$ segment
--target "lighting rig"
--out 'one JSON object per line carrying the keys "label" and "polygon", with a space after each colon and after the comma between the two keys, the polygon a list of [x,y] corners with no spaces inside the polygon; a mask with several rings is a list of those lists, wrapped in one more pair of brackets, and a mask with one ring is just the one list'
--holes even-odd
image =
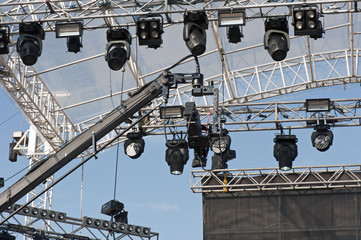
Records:
{"label": "lighting rig", "polygon": [[231,138],[228,134],[228,130],[226,129],[221,129],[219,133],[213,134],[211,138],[210,137],[211,144],[211,148],[214,153],[214,155],[212,158],[212,165],[211,170],[218,169],[224,169],[228,168],[227,162],[232,159],[236,158],[236,154],[235,150],[231,150],[230,148],[231,144]]}
{"label": "lighting rig", "polygon": [[80,47],[81,49],[83,47],[82,43],[83,27],[83,22],[79,21],[74,21],[76,22],[57,22],[55,26],[56,28],[56,38],[67,38],[67,46],[68,52],[72,52],[76,53],[80,51]]}
{"label": "lighting rig", "polygon": [[[22,210],[18,211],[17,214],[26,216],[31,217],[39,218],[48,220],[65,221],[66,217],[66,213],[62,212],[58,212],[56,211],[33,207],[29,206],[25,206]],[[12,213],[17,210],[22,206],[18,204],[13,204],[8,207],[5,211],[5,212]]]}
{"label": "lighting rig", "polygon": [[241,42],[241,38],[243,38],[244,37],[242,32],[240,26],[244,26],[246,22],[245,20],[246,16],[245,10],[241,9],[236,9],[238,10],[219,10],[218,13],[218,26],[221,27],[226,27],[227,38],[229,43],[236,43]]}
{"label": "lighting rig", "polygon": [[280,17],[278,18],[267,18],[265,22],[264,48],[268,51],[273,60],[277,61],[281,61],[285,59],[289,50],[290,46],[289,30],[288,25],[288,20],[284,17]]}
{"label": "lighting rig", "polygon": [[124,204],[120,202],[117,200],[110,200],[110,201],[102,205],[101,209],[101,213],[109,216],[114,217],[115,221],[117,222],[126,223],[127,225],[128,221],[128,217],[127,219],[128,213],[128,212],[124,210]]}
{"label": "lighting rig", "polygon": [[28,22],[19,24],[19,37],[17,41],[16,49],[19,54],[22,61],[25,65],[29,66],[34,65],[37,61],[38,57],[41,56],[42,50],[42,42],[45,38],[45,33],[40,23],[34,22]]}
{"label": "lighting rig", "polygon": [[279,163],[279,169],[283,171],[287,171],[291,169],[292,169],[292,163],[297,156],[298,155],[297,146],[296,144],[298,140],[295,135],[284,135],[281,133],[280,135],[276,135],[274,139],[275,144],[274,146],[274,150],[273,154],[276,159]]}
{"label": "lighting rig", "polygon": [[141,155],[144,151],[145,143],[144,139],[142,138],[142,134],[139,132],[131,132],[127,134],[127,140],[125,140],[124,145],[124,150],[127,156],[128,155],[130,158],[135,159],[136,159],[141,156]]}
{"label": "lighting rig", "polygon": [[115,71],[117,71],[121,69],[130,57],[131,48],[130,47],[132,40],[132,39],[131,35],[127,29],[121,28],[117,28],[119,29],[111,29],[107,30],[107,41],[105,59],[108,63],[109,68]]}
{"label": "lighting rig", "polygon": [[183,172],[184,166],[187,162],[189,158],[189,156],[188,143],[183,139],[173,139],[171,140],[167,140],[166,145],[167,149],[165,158],[167,163],[170,167],[170,173],[173,175],[181,175]]}
{"label": "lighting rig", "polygon": [[321,38],[324,32],[322,25],[322,23],[319,19],[320,14],[316,6],[297,6],[293,7],[293,18],[294,34],[298,36],[307,35],[314,39]]}
{"label": "lighting rig", "polygon": [[10,40],[9,36],[10,30],[8,26],[1,26],[0,29],[0,54],[8,54],[9,52],[9,46]]}
{"label": "lighting rig", "polygon": [[207,38],[205,30],[208,29],[208,20],[207,16],[205,12],[193,12],[189,11],[184,14],[184,21],[183,38],[188,48],[192,54],[198,56],[204,53],[206,49],[206,42]]}
{"label": "lighting rig", "polygon": [[163,27],[163,17],[160,15],[149,15],[145,17],[139,17],[136,23],[136,33],[139,39],[139,45],[146,45],[150,48],[154,48],[155,49],[159,47],[160,47],[163,42],[162,37],[163,32],[164,34]]}

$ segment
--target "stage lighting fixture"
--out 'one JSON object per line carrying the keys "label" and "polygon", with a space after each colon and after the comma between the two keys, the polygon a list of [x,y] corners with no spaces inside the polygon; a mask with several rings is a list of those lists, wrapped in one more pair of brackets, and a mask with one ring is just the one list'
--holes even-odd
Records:
{"label": "stage lighting fixture", "polygon": [[322,152],[327,151],[330,147],[332,145],[333,139],[333,135],[332,131],[329,130],[329,125],[317,125],[315,128],[316,131],[313,132],[311,136],[312,145],[318,150]]}
{"label": "stage lighting fixture", "polygon": [[329,98],[326,98],[322,99],[306,99],[306,103],[305,104],[307,113],[308,112],[326,112],[330,111],[331,103],[330,105],[330,100]]}
{"label": "stage lighting fixture", "polygon": [[163,30],[163,18],[159,15],[160,16],[154,15],[151,16],[143,17],[139,17],[139,18],[136,23],[137,28],[136,26],[137,32],[136,33],[139,39],[139,45],[146,45],[150,48],[154,48],[155,49],[159,47],[163,42],[162,38]]}
{"label": "stage lighting fixture", "polygon": [[218,26],[220,27],[239,26],[244,26],[246,22],[245,17],[246,19],[246,15],[245,10],[241,9],[236,9],[238,10],[219,10],[218,13]]}
{"label": "stage lighting fixture", "polygon": [[55,24],[56,32],[56,38],[65,38],[77,36],[82,36],[83,34],[83,23],[79,21],[74,21],[76,22],[58,22]]}
{"label": "stage lighting fixture", "polygon": [[188,48],[192,54],[198,56],[204,53],[206,49],[206,42],[207,38],[205,30],[208,29],[208,20],[207,16],[205,12],[193,12],[189,11],[184,14],[184,21],[183,38]]}
{"label": "stage lighting fixture", "polygon": [[189,152],[187,142],[184,140],[180,140],[174,139],[172,140],[167,140],[166,145],[168,148],[166,151],[166,161],[170,167],[170,170],[171,174],[176,175],[181,175],[183,172],[184,166],[187,162],[189,158]]}
{"label": "stage lighting fixture", "polygon": [[4,26],[0,27],[0,54],[8,54],[9,52],[9,45],[10,41],[9,34],[10,31],[8,26]]}
{"label": "stage lighting fixture", "polygon": [[32,22],[25,23],[21,23],[19,26],[19,36],[17,42],[16,49],[19,54],[22,61],[25,65],[29,66],[34,65],[37,61],[38,57],[41,56],[42,50],[42,42],[45,38],[45,33],[40,23]]}
{"label": "stage lighting fixture", "polygon": [[124,204],[120,202],[117,200],[111,200],[106,203],[102,205],[101,209],[101,213],[107,215],[112,216],[116,215],[120,212],[124,210]]}
{"label": "stage lighting fixture", "polygon": [[293,8],[293,16],[294,34],[297,35],[308,35],[312,38],[322,38],[323,30],[321,21],[319,19],[319,15],[317,7],[305,6],[302,7],[298,6]]}
{"label": "stage lighting fixture", "polygon": [[144,139],[142,138],[142,134],[139,132],[131,132],[127,134],[127,139],[124,143],[124,150],[125,152],[130,158],[135,159],[141,156],[141,155],[144,151],[145,143]]}
{"label": "stage lighting fixture", "polygon": [[[17,214],[26,216],[50,220],[59,221],[65,221],[66,217],[66,213],[49,210],[27,206],[17,213]],[[4,211],[11,213],[15,211],[21,207],[21,205],[17,204],[15,204],[10,206]]]}
{"label": "stage lighting fixture", "polygon": [[179,118],[183,118],[183,115],[184,107],[181,105],[177,106],[172,106],[160,107],[160,118],[162,119]]}
{"label": "stage lighting fixture", "polygon": [[131,35],[128,30],[121,28],[117,29],[109,29],[107,32],[107,41],[105,59],[108,63],[109,68],[115,71],[119,70],[123,67],[127,60],[129,60],[130,56],[130,51],[131,51],[130,47],[132,38]]}
{"label": "stage lighting fixture", "polygon": [[274,156],[279,163],[279,169],[285,171],[292,169],[292,163],[297,156],[298,155],[297,146],[296,144],[298,140],[295,135],[277,135],[274,139],[275,144],[274,147],[274,153],[273,151]]}
{"label": "stage lighting fixture", "polygon": [[212,165],[211,170],[218,169],[225,169],[228,167],[227,162],[232,159],[236,158],[236,153],[235,151],[230,149],[231,141],[231,139],[226,129],[223,129],[221,133],[215,134],[211,137],[211,149],[214,153],[214,155],[212,158]]}
{"label": "stage lighting fixture", "polygon": [[264,46],[274,61],[281,61],[285,59],[289,50],[290,46],[289,31],[287,18],[283,17],[277,18],[267,18],[265,22]]}
{"label": "stage lighting fixture", "polygon": [[242,32],[241,31],[239,26],[230,26],[228,27],[227,28],[227,38],[229,43],[236,43],[234,44],[241,42],[241,38],[243,38],[244,37]]}
{"label": "stage lighting fixture", "polygon": [[16,162],[17,160],[17,154],[15,150],[14,149],[15,145],[16,147],[16,142],[13,142],[9,144],[9,160],[12,162]]}

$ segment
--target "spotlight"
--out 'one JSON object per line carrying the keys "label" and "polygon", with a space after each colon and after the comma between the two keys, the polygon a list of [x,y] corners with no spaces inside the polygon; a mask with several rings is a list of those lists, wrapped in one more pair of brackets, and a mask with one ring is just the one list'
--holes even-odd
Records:
{"label": "spotlight", "polygon": [[9,45],[10,41],[9,36],[9,28],[8,26],[4,26],[0,28],[0,54],[8,54],[9,52]]}
{"label": "spotlight", "polygon": [[327,151],[330,147],[332,145],[333,139],[333,133],[328,129],[331,128],[327,125],[317,125],[315,128],[316,131],[313,132],[311,136],[311,139],[313,147],[316,147],[316,149],[322,152]]}
{"label": "spotlight", "polygon": [[211,149],[214,153],[214,155],[212,158],[212,165],[211,170],[218,169],[226,169],[228,166],[226,162],[235,158],[236,157],[236,153],[235,151],[230,149],[231,141],[231,139],[226,129],[222,129],[224,130],[219,134],[213,135],[211,138]]}
{"label": "spotlight", "polygon": [[207,15],[203,12],[186,12],[184,16],[184,21],[183,38],[186,43],[187,46],[191,53],[197,56],[202,54],[205,52],[206,48],[206,41],[207,39],[205,30],[208,29],[208,20]]}
{"label": "spotlight", "polygon": [[171,174],[176,175],[181,175],[183,172],[184,166],[187,162],[189,158],[189,154],[187,142],[184,140],[180,140],[172,139],[174,140],[169,140],[165,143],[168,148],[166,151],[166,161],[170,167],[170,170]]}
{"label": "spotlight", "polygon": [[16,145],[16,142],[13,142],[9,144],[9,160],[12,162],[16,162],[17,160],[17,154],[15,150],[14,149]]}
{"label": "spotlight", "polygon": [[163,32],[163,19],[161,16],[157,16],[151,17],[152,16],[148,16],[144,18],[139,18],[136,24],[137,28],[137,35],[139,39],[139,45],[147,45],[148,47],[156,49],[157,48],[163,43],[162,36]]}
{"label": "spotlight", "polygon": [[19,53],[23,63],[28,66],[34,65],[37,61],[38,57],[42,54],[42,42],[45,38],[45,33],[42,27],[39,23],[33,22],[28,22],[26,23],[21,23],[19,26],[19,32],[20,34],[17,43],[16,48],[18,53]]}
{"label": "spotlight", "polygon": [[297,150],[297,146],[296,144],[298,140],[295,135],[277,135],[274,139],[275,144],[274,147],[274,153],[273,151],[274,156],[279,163],[279,169],[285,171],[292,169],[292,161],[296,158],[298,154]]}
{"label": "spotlight", "polygon": [[236,43],[241,42],[241,38],[245,37],[241,31],[239,26],[230,26],[228,27],[227,28],[227,38],[229,43]]}
{"label": "spotlight", "polygon": [[132,132],[127,134],[127,138],[128,138],[124,143],[124,150],[127,155],[131,158],[135,159],[141,156],[141,155],[144,151],[145,143],[140,132]]}
{"label": "spotlight", "polygon": [[317,7],[311,7],[305,6],[303,7],[294,7],[293,10],[293,16],[294,34],[297,35],[308,35],[312,38],[316,39],[318,38],[322,38],[323,30],[321,21],[319,19],[319,15]]}
{"label": "spotlight", "polygon": [[108,42],[106,46],[106,52],[105,59],[108,63],[108,65],[112,70],[116,71],[121,69],[129,58],[130,58],[130,51],[131,51],[130,47],[132,38],[131,35],[128,30],[121,28],[119,29],[109,29],[107,32],[107,40]]}
{"label": "spotlight", "polygon": [[281,61],[285,59],[289,50],[290,46],[288,23],[287,19],[284,16],[279,18],[267,18],[265,22],[264,46],[274,61]]}
{"label": "spotlight", "polygon": [[56,38],[67,38],[67,46],[68,52],[72,52],[76,53],[79,52],[81,47],[83,47],[82,43],[83,27],[83,23],[79,21],[75,21],[77,22],[57,22],[55,26],[56,28]]}

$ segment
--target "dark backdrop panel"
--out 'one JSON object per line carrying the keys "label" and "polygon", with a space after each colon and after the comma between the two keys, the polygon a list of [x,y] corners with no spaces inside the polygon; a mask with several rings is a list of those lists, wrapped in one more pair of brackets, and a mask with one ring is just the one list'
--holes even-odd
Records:
{"label": "dark backdrop panel", "polygon": [[204,240],[237,240],[241,239],[254,240],[290,240],[330,239],[341,240],[361,240],[360,233],[361,229],[360,210],[361,189],[355,188],[349,189],[329,190],[283,191],[261,192],[217,193],[203,193],[203,200],[204,230]]}

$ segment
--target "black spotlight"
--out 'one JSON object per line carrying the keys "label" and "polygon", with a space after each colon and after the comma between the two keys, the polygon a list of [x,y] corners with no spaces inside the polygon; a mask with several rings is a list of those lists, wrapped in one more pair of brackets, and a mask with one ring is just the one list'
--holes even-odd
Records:
{"label": "black spotlight", "polygon": [[107,40],[108,42],[106,48],[106,52],[105,59],[108,63],[109,68],[115,71],[119,70],[123,67],[127,60],[129,60],[130,56],[130,51],[131,51],[130,47],[132,38],[131,35],[128,30],[121,28],[119,29],[109,29],[107,32]]}
{"label": "black spotlight", "polygon": [[42,42],[45,38],[45,33],[40,23],[32,22],[28,22],[26,23],[21,23],[19,26],[19,32],[20,34],[17,43],[16,48],[18,53],[19,53],[23,63],[28,66],[34,65],[37,61],[38,57],[42,54]]}
{"label": "black spotlight", "polygon": [[237,156],[235,151],[230,149],[231,141],[231,139],[226,129],[222,129],[224,130],[220,133],[222,134],[217,134],[212,137],[211,138],[211,149],[214,153],[214,155],[212,158],[212,165],[211,169],[225,169],[228,167],[227,163],[228,161],[233,159]]}
{"label": "black spotlight", "polygon": [[293,10],[293,16],[294,34],[297,35],[308,35],[312,38],[316,39],[318,38],[322,38],[323,30],[321,21],[319,19],[319,15],[317,7],[294,7]]}
{"label": "black spotlight", "polygon": [[128,138],[124,143],[124,150],[127,155],[131,158],[135,159],[141,156],[141,155],[144,151],[145,143],[141,133],[139,132],[131,132],[127,134],[127,138]]}
{"label": "black spotlight", "polygon": [[289,50],[290,46],[289,31],[287,18],[283,17],[278,18],[267,18],[265,22],[264,46],[274,61],[281,61],[285,59]]}
{"label": "black spotlight", "polygon": [[187,46],[191,53],[197,56],[202,54],[205,52],[206,48],[206,42],[207,38],[205,30],[208,29],[208,20],[207,15],[203,12],[186,12],[184,16],[184,21],[183,38],[186,43]]}
{"label": "black spotlight", "polygon": [[10,41],[9,36],[9,27],[7,26],[5,26],[0,28],[0,54],[8,54],[9,52],[9,45]]}
{"label": "black spotlight", "polygon": [[166,151],[166,161],[170,167],[170,170],[171,174],[176,175],[181,175],[183,172],[184,166],[187,162],[189,158],[189,154],[187,142],[184,140],[178,140],[174,139],[172,140],[167,140],[166,146],[169,148]]}
{"label": "black spotlight", "polygon": [[57,22],[55,26],[56,28],[56,38],[67,38],[67,46],[68,52],[72,52],[76,53],[80,51],[80,47],[81,49],[83,47],[82,43],[83,27],[83,22],[79,21],[76,21],[72,22]]}
{"label": "black spotlight", "polygon": [[298,140],[295,135],[277,135],[274,139],[275,144],[274,147],[274,156],[279,163],[279,169],[285,171],[292,169],[292,163],[297,156],[298,155],[297,146],[296,144]]}
{"label": "black spotlight", "polygon": [[136,24],[137,28],[137,35],[139,39],[139,45],[146,45],[150,48],[154,48],[155,49],[159,47],[163,42],[162,38],[163,30],[163,18],[160,16],[148,16],[144,18],[140,17],[137,22]]}
{"label": "black spotlight", "polygon": [[313,147],[316,147],[316,149],[322,152],[327,151],[330,147],[332,145],[333,139],[333,133],[328,129],[331,128],[327,125],[317,125],[315,128],[316,131],[313,132],[311,136],[311,139]]}
{"label": "black spotlight", "polygon": [[68,52],[72,52],[76,53],[81,51],[80,50],[83,46],[81,42],[81,38],[78,36],[71,36],[73,37],[68,37],[67,40],[67,46]]}
{"label": "black spotlight", "polygon": [[16,142],[13,142],[9,144],[9,160],[12,162],[16,162],[17,160],[17,153],[14,149],[16,145]]}
{"label": "black spotlight", "polygon": [[241,42],[241,38],[245,37],[241,31],[239,26],[230,26],[228,27],[227,28],[227,38],[229,43],[236,43],[234,44]]}

